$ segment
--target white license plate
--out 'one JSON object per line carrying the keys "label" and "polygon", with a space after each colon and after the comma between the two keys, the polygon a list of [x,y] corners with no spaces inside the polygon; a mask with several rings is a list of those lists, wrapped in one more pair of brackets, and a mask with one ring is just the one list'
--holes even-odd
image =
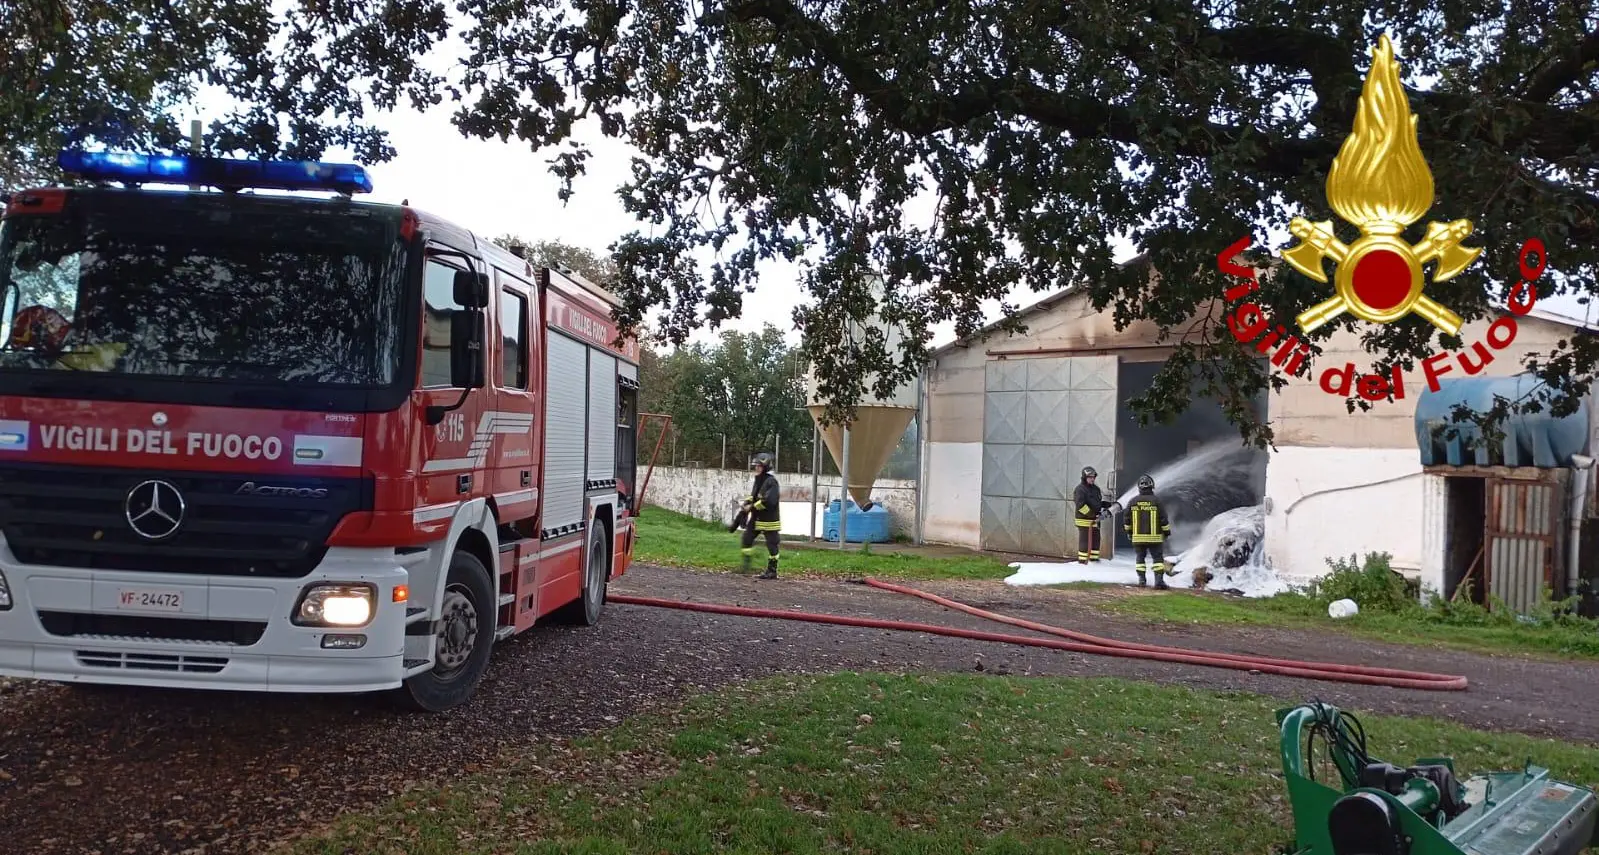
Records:
{"label": "white license plate", "polygon": [[119,593],[118,607],[124,609],[181,612],[183,605],[183,592],[178,590],[143,589],[122,589]]}

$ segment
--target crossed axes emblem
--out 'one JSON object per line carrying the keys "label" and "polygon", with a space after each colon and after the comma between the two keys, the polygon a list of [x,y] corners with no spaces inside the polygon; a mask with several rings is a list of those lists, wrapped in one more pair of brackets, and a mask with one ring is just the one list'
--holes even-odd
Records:
{"label": "crossed axes emblem", "polygon": [[[1322,260],[1331,259],[1337,266],[1335,286],[1339,293],[1301,313],[1296,320],[1307,333],[1349,311],[1368,321],[1385,323],[1414,311],[1449,335],[1457,334],[1464,321],[1460,316],[1420,292],[1424,282],[1421,266],[1432,261],[1439,262],[1433,281],[1447,281],[1473,263],[1483,250],[1460,245],[1473,232],[1470,220],[1460,219],[1447,224],[1431,222],[1424,239],[1412,247],[1396,235],[1368,228],[1389,224],[1369,223],[1361,238],[1347,246],[1334,234],[1332,220],[1313,222],[1298,216],[1290,222],[1290,232],[1303,243],[1284,251],[1281,256],[1293,267],[1318,282],[1328,282]],[[1409,269],[1411,285],[1404,299],[1387,309],[1376,309],[1360,298],[1354,279],[1360,264],[1377,251],[1392,254]]]}

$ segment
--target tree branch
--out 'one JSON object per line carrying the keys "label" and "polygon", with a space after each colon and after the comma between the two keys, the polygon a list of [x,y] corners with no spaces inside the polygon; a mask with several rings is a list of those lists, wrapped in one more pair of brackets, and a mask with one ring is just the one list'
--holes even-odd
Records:
{"label": "tree branch", "polygon": [[1302,69],[1309,73],[1317,100],[1316,111],[1345,115],[1352,115],[1361,85],[1361,78],[1345,46],[1332,37],[1315,31],[1289,27],[1243,25],[1220,30],[1210,29],[1207,35],[1215,42],[1210,51],[1212,55],[1228,58],[1237,63]]}
{"label": "tree branch", "polygon": [[1599,61],[1599,31],[1589,32],[1578,46],[1564,56],[1551,63],[1529,81],[1523,92],[1523,99],[1536,102],[1548,102],[1563,89],[1575,82],[1586,66]]}
{"label": "tree branch", "polygon": [[[1132,144],[1149,141],[1149,128],[1173,127],[1182,133],[1174,151],[1187,156],[1209,157],[1242,141],[1244,130],[1172,113],[1156,114],[1137,120],[1129,110],[1094,99],[1052,91],[1028,82],[988,78],[968,86],[952,96],[911,98],[896,84],[887,80],[868,62],[845,47],[835,33],[811,19],[789,0],[751,0],[729,6],[732,19],[741,21],[766,20],[817,53],[843,75],[853,91],[877,109],[892,125],[913,136],[925,136],[956,128],[990,113],[1033,119],[1043,125],[1079,137],[1101,138]],[[1329,158],[1336,153],[1337,142],[1286,139],[1267,143],[1263,159],[1274,172],[1296,174],[1306,159]]]}
{"label": "tree branch", "polygon": [[[910,95],[898,84],[885,79],[868,60],[848,48],[835,32],[811,18],[790,0],[746,0],[729,4],[726,17],[743,22],[764,20],[801,43],[837,70],[853,90],[895,127],[912,136],[926,136],[959,127],[988,114],[1025,118],[1072,136],[1146,145],[1165,127],[1179,131],[1171,150],[1185,156],[1208,158],[1226,152],[1236,156],[1246,137],[1259,150],[1252,161],[1257,170],[1285,177],[1298,176],[1308,163],[1328,163],[1336,155],[1343,136],[1330,128],[1311,139],[1273,138],[1254,129],[1224,125],[1172,112],[1137,114],[1098,99],[1058,92],[1022,80],[981,79],[951,96]],[[1274,26],[1242,26],[1210,31],[1200,48],[1217,61],[1305,68],[1333,101],[1352,109],[1361,87],[1361,77],[1338,40],[1314,32]],[[1427,117],[1468,114],[1481,108],[1470,95],[1418,91],[1411,98],[1432,108],[1418,111],[1441,138],[1478,143],[1500,151],[1525,146],[1531,154],[1554,162],[1576,156],[1588,140],[1599,138],[1599,119],[1528,100],[1505,99],[1495,106],[1501,109],[1520,109],[1537,120],[1502,140],[1489,139],[1484,128],[1465,129],[1473,139],[1461,139],[1461,128],[1446,128],[1447,120]],[[1599,197],[1543,181],[1548,193],[1575,199],[1593,215],[1575,226],[1569,238],[1587,240],[1599,237]]]}

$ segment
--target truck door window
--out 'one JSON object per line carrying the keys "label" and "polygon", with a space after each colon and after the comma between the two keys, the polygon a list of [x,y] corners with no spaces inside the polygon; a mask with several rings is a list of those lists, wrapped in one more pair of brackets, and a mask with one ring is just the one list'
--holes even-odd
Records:
{"label": "truck door window", "polygon": [[454,299],[454,276],[461,269],[431,258],[426,261],[424,276],[424,296],[425,302],[422,339],[421,384],[423,388],[451,386],[451,311],[462,308]]}
{"label": "truck door window", "polygon": [[500,386],[506,389],[526,389],[528,378],[528,355],[527,340],[528,318],[528,302],[526,297],[510,289],[502,289],[500,305],[502,349],[502,376]]}

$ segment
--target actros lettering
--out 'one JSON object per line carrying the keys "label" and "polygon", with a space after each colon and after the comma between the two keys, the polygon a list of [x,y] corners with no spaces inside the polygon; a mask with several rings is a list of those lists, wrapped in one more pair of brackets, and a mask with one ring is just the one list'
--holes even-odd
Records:
{"label": "actros lettering", "polygon": [[234,493],[241,495],[278,496],[300,498],[326,498],[329,492],[328,488],[298,487],[270,485],[257,485],[254,481],[243,483]]}

